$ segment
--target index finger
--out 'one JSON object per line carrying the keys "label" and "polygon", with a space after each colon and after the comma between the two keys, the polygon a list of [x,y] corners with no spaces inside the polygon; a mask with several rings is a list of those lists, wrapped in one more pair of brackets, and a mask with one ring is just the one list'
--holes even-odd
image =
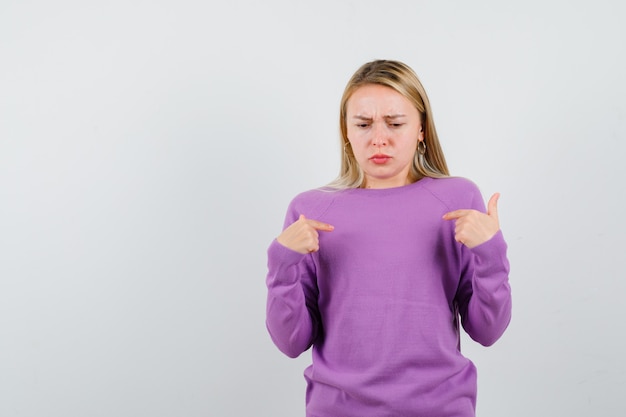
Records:
{"label": "index finger", "polygon": [[444,220],[451,220],[460,218],[472,211],[473,210],[467,209],[458,209],[460,210],[455,210],[444,214],[443,217]]}
{"label": "index finger", "polygon": [[309,225],[315,229],[317,230],[324,231],[332,231],[335,227],[331,225],[317,220],[305,218],[305,216],[304,215],[300,215],[300,219],[304,221]]}

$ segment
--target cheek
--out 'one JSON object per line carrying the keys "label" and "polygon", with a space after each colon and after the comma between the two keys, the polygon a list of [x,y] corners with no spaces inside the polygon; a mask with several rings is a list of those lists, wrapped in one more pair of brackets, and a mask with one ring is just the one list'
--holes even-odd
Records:
{"label": "cheek", "polygon": [[418,143],[417,139],[407,139],[409,140],[405,141],[402,147],[402,152],[406,159],[411,159],[413,158],[417,148],[417,143]]}
{"label": "cheek", "polygon": [[355,142],[351,142],[351,152],[353,156],[354,154],[354,158],[359,165],[363,165],[366,161],[368,157],[368,151],[367,147],[364,147],[363,144],[357,141],[353,141]]}
{"label": "cheek", "polygon": [[347,136],[350,142],[356,142],[360,137],[360,132],[352,127],[349,126],[346,131]]}
{"label": "cheek", "polygon": [[358,143],[358,142],[355,143],[351,142],[352,153],[354,154],[356,160],[358,161],[362,161],[365,157],[367,151],[368,150],[363,148],[363,145]]}
{"label": "cheek", "polygon": [[358,157],[359,153],[363,153],[363,149],[367,149],[367,144],[364,139],[363,134],[357,131],[351,131],[349,128],[346,133],[347,133],[348,140],[352,149],[354,154]]}

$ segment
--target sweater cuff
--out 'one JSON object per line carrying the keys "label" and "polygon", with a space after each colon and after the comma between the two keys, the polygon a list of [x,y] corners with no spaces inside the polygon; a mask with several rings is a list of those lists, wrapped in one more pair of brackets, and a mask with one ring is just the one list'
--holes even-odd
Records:
{"label": "sweater cuff", "polygon": [[471,252],[477,257],[481,264],[485,263],[497,265],[498,264],[504,265],[508,271],[507,245],[501,230],[499,230],[491,239],[471,249]]}
{"label": "sweater cuff", "polygon": [[271,270],[275,270],[282,266],[284,268],[285,266],[298,264],[303,260],[306,255],[292,250],[279,243],[275,238],[270,245],[267,252],[268,254],[268,268]]}

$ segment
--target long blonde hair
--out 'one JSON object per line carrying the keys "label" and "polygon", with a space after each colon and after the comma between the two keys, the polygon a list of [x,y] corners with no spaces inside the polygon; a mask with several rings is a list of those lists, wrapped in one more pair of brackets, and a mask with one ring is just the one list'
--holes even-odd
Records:
{"label": "long blonde hair", "polygon": [[357,89],[368,84],[376,84],[390,87],[408,99],[416,108],[420,114],[424,135],[425,153],[423,148],[419,151],[421,145],[418,143],[409,176],[409,181],[414,182],[424,177],[447,177],[449,173],[443,152],[436,131],[429,102],[425,90],[414,71],[408,66],[402,62],[390,60],[376,60],[367,63],[360,67],[351,78],[345,88],[340,105],[340,136],[342,152],[340,174],[328,187],[337,189],[356,188],[363,187],[365,182],[364,174],[353,154],[347,135],[346,110],[348,100]]}

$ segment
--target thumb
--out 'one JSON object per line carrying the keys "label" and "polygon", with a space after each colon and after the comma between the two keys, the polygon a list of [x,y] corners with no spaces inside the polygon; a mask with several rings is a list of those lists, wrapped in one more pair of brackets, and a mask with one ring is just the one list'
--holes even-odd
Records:
{"label": "thumb", "polygon": [[488,203],[487,209],[487,213],[488,215],[493,217],[498,218],[498,210],[497,206],[498,200],[500,196],[500,193],[496,193],[491,196],[491,197]]}

